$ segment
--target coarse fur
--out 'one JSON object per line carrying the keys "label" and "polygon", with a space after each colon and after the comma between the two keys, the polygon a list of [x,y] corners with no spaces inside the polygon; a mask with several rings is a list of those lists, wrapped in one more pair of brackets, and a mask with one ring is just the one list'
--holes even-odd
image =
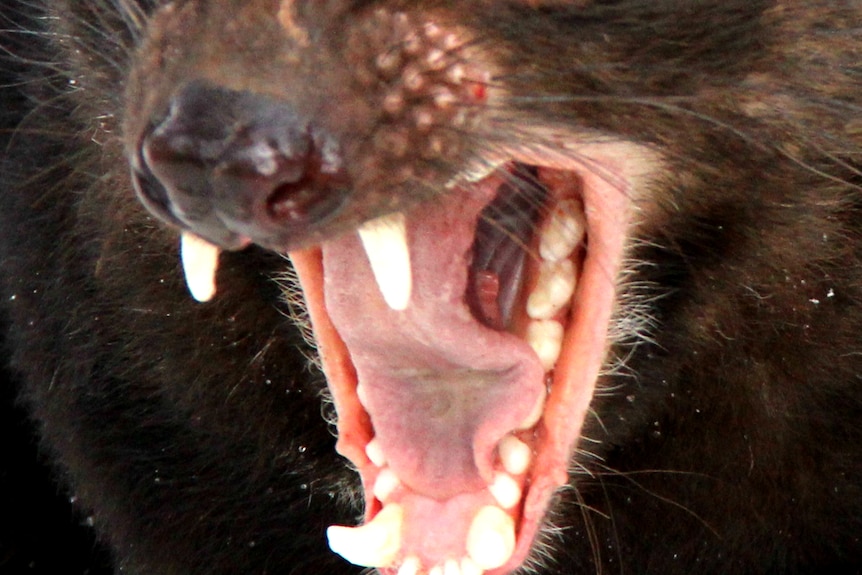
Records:
{"label": "coarse fur", "polygon": [[[519,145],[565,157],[556,135],[576,133],[638,144],[654,153],[648,186],[637,191],[638,220],[620,281],[620,305],[612,331],[615,341],[571,469],[571,484],[555,501],[528,568],[544,573],[852,573],[862,571],[862,171],[862,1],[614,0],[329,1],[317,4],[333,15],[308,66],[308,83],[276,83],[263,21],[239,20],[218,46],[209,26],[278,10],[276,0],[179,0],[187,15],[180,41],[162,20],[163,53],[175,78],[221,61],[207,76],[273,96],[292,89],[327,95],[352,115],[346,133],[377,123],[374,93],[366,97],[335,56],[350,42],[334,35],[381,7],[455,23],[476,53],[493,61],[505,98],[491,121],[459,133],[448,154],[427,161],[408,153],[366,170],[363,190],[392,191],[396,205],[436,201],[433,192],[490,150]],[[327,549],[324,531],[329,524],[351,524],[363,512],[358,479],[334,450],[333,417],[321,372],[306,361],[312,352],[280,289],[289,265],[282,255],[256,247],[222,255],[218,298],[202,306],[186,294],[176,252],[177,234],[147,214],[132,191],[123,139],[151,118],[135,116],[134,105],[167,90],[161,67],[135,59],[160,0],[14,0],[1,7],[4,87],[0,208],[0,293],[12,368],[23,378],[21,400],[30,410],[63,480],[113,551],[118,571],[130,574],[359,573]],[[346,216],[345,229],[383,209],[370,191],[366,211]],[[412,165],[411,186],[394,185],[392,173]],[[208,60],[190,58],[202,44],[215,55]]]}

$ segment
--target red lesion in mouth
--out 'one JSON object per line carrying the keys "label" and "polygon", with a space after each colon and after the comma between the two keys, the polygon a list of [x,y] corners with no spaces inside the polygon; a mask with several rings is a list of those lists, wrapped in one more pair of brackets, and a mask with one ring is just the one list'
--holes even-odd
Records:
{"label": "red lesion in mouth", "polygon": [[[507,573],[525,561],[554,491],[568,482],[567,467],[588,408],[607,347],[607,331],[614,303],[615,279],[621,260],[629,204],[624,192],[587,170],[563,170],[510,164],[481,181],[451,191],[438,206],[423,206],[406,216],[414,286],[407,309],[393,311],[381,297],[356,234],[290,255],[303,287],[321,357],[339,417],[338,451],[359,468],[366,494],[366,526],[356,529],[335,527],[330,533],[331,546],[354,562],[410,574],[458,564],[462,573]],[[561,301],[534,294],[559,279],[551,269],[563,267],[574,274],[573,294]],[[581,220],[586,232],[572,247],[544,246],[543,236],[562,232]],[[508,212],[498,204],[528,199],[528,203]],[[515,218],[510,227],[495,209]],[[486,240],[497,232],[501,236],[489,246]],[[562,331],[561,342],[553,335],[535,334]]]}

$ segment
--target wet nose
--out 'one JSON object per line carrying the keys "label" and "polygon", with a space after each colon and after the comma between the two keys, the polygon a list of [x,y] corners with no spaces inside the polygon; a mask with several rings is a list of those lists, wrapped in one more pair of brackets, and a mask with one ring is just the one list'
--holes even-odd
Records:
{"label": "wet nose", "polygon": [[224,247],[235,247],[251,241],[271,247],[282,248],[296,243],[336,213],[345,200],[349,186],[340,151],[335,140],[299,114],[290,104],[259,94],[230,90],[201,83],[192,83],[180,90],[170,101],[167,114],[148,131],[142,139],[135,168],[136,187],[145,204],[160,217],[188,229]]}

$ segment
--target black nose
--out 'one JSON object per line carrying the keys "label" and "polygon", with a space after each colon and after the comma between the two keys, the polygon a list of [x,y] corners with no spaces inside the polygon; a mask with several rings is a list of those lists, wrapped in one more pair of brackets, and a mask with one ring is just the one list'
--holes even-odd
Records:
{"label": "black nose", "polygon": [[224,247],[236,247],[250,240],[269,247],[282,248],[295,246],[334,215],[345,202],[349,186],[340,151],[335,140],[298,115],[289,104],[262,95],[223,89],[199,82],[187,85],[172,98],[167,116],[143,136],[134,166],[135,183],[142,200],[157,216],[188,229]]}

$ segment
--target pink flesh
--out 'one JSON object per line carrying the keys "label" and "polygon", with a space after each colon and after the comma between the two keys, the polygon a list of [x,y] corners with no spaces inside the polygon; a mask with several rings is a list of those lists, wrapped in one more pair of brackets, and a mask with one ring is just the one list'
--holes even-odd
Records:
{"label": "pink flesh", "polygon": [[[545,375],[533,351],[516,336],[487,329],[473,318],[464,302],[470,248],[477,214],[492,199],[499,181],[489,179],[474,187],[450,193],[451,202],[422,208],[421,216],[407,216],[414,285],[411,303],[403,313],[390,310],[383,301],[355,233],[326,244],[321,251],[313,250],[291,254],[305,292],[323,363],[339,415],[339,450],[359,468],[366,488],[367,520],[381,508],[370,491],[379,469],[367,459],[363,447],[376,435],[393,469],[404,484],[391,498],[405,506],[402,553],[419,555],[428,568],[450,557],[463,557],[466,532],[479,507],[494,503],[486,487],[496,467],[494,447],[528,414],[536,397],[545,390]],[[554,490],[568,482],[567,465],[581,429],[606,350],[607,328],[614,300],[614,282],[621,258],[628,204],[624,193],[589,173],[584,178],[584,194],[590,242],[563,347],[544,416],[534,434],[535,460],[528,477],[516,478],[526,494],[520,506],[510,512],[518,524],[517,549],[508,563],[490,574],[506,573],[524,561]],[[357,400],[356,382],[362,384],[367,414]]]}

